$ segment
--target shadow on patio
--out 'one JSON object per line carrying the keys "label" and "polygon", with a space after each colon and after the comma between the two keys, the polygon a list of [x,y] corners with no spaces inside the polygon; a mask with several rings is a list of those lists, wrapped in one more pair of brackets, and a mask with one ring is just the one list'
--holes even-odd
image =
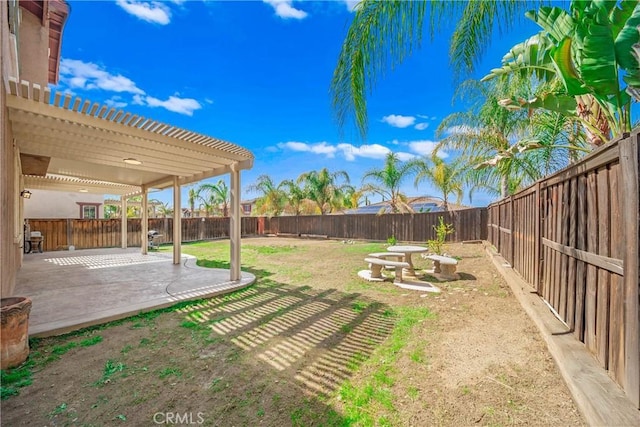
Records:
{"label": "shadow on patio", "polygon": [[25,255],[23,266],[17,277],[16,295],[27,296],[33,301],[29,327],[30,336],[41,336],[56,335],[101,323],[130,316],[141,312],[169,306],[181,301],[205,298],[233,291],[251,285],[255,280],[255,275],[243,271],[241,281],[229,281],[229,270],[198,267],[193,257],[183,256],[181,265],[174,265],[170,254],[157,253],[141,254],[138,248],[122,249],[113,248],[30,254]]}

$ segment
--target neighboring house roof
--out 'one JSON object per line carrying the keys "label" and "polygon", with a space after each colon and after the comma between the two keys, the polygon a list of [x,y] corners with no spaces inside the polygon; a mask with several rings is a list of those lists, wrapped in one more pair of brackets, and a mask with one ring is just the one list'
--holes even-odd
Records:
{"label": "neighboring house roof", "polygon": [[[418,197],[412,197],[408,198],[407,202],[416,213],[427,212],[437,212],[444,211],[442,199],[426,196],[420,196]],[[389,201],[382,201],[353,209],[349,209],[344,211],[345,214],[377,214],[381,212],[389,213],[391,210],[389,205]],[[458,210],[468,208],[466,206],[449,203],[449,210]]]}
{"label": "neighboring house roof", "polygon": [[[247,149],[222,140],[169,125],[66,94],[52,93],[49,87],[44,87],[24,81],[18,83],[14,78],[10,78],[6,103],[16,145],[20,149],[23,174],[46,176],[53,174],[136,187],[141,193],[142,187],[160,189],[172,187],[176,178],[178,185],[183,185],[220,175],[253,167],[254,155]],[[58,189],[59,182],[52,180],[49,189]],[[113,194],[110,190],[103,194]]]}

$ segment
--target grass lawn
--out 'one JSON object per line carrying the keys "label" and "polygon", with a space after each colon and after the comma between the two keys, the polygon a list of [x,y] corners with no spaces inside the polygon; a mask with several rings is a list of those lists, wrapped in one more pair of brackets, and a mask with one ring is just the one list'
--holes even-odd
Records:
{"label": "grass lawn", "polygon": [[[480,245],[449,245],[448,252],[460,258],[461,280],[434,284],[442,289],[442,294],[428,294],[396,288],[391,282],[369,283],[356,277],[368,253],[384,251],[387,244],[274,238],[243,239],[242,268],[257,275],[256,285],[224,296],[187,303],[59,337],[32,340],[30,357],[23,367],[2,372],[2,425],[136,425],[294,426],[558,425],[584,424],[537,331],[486,258]],[[229,268],[229,241],[215,241],[183,245],[183,252],[196,256],[202,267]],[[416,257],[416,267],[428,267],[427,262]]]}

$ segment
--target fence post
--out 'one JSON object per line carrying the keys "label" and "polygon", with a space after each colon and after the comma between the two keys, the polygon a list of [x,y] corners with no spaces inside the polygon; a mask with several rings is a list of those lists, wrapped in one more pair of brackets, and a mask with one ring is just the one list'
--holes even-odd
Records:
{"label": "fence post", "polygon": [[540,294],[540,278],[542,261],[541,256],[541,231],[542,227],[541,223],[542,219],[541,210],[542,210],[541,195],[541,182],[537,181],[535,185],[535,205],[538,207],[535,209],[534,240],[534,287],[539,296]]}
{"label": "fence post", "polygon": [[640,153],[638,149],[640,135],[637,131],[632,137],[628,137],[619,141],[619,154],[622,182],[622,228],[625,232],[624,269],[623,279],[625,298],[624,320],[625,342],[625,383],[624,387],[627,395],[636,407],[640,407],[640,325],[638,294],[638,284],[640,280],[640,256],[639,252],[640,236],[640,201],[640,175],[638,169],[640,161]]}
{"label": "fence post", "polygon": [[67,219],[67,225],[66,223],[67,228],[66,237],[67,242],[66,243],[67,247],[74,245],[73,240],[74,242],[72,230],[73,223],[72,219]]}
{"label": "fence post", "polygon": [[511,195],[509,200],[510,212],[510,237],[511,235],[510,242],[510,258],[509,262],[514,269],[515,260],[515,256],[514,252],[515,246],[515,208],[514,197],[515,196]]}

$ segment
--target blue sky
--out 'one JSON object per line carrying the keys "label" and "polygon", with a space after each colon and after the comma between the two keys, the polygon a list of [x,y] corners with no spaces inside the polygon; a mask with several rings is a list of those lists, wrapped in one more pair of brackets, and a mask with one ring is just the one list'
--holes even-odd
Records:
{"label": "blue sky", "polygon": [[[363,172],[381,166],[386,152],[397,152],[402,159],[429,154],[435,142],[434,132],[443,117],[465,107],[451,104],[455,88],[448,57],[448,42],[452,28],[445,28],[432,43],[426,37],[421,49],[378,82],[374,92],[368,99],[370,125],[367,140],[363,141],[352,127],[341,136],[334,121],[328,88],[341,46],[352,16],[353,1],[183,1],[145,2],[118,0],[114,1],[70,1],[71,13],[64,30],[59,84],[56,89],[70,92],[93,101],[101,101],[137,114],[235,143],[251,150],[256,157],[253,169],[242,173],[242,189],[255,182],[259,175],[268,174],[277,182],[298,177],[301,173],[322,168],[348,171],[353,185],[360,186]],[[480,78],[500,63],[500,59],[510,47],[538,31],[535,25],[523,19],[516,32],[497,34],[473,77]],[[426,183],[416,190],[411,179],[402,189],[409,195],[438,195]],[[485,205],[492,199],[476,192],[473,205]],[[150,196],[171,203],[171,191],[164,191]],[[243,198],[248,199],[258,195],[243,191]],[[183,203],[186,207],[187,188],[183,188]]]}

